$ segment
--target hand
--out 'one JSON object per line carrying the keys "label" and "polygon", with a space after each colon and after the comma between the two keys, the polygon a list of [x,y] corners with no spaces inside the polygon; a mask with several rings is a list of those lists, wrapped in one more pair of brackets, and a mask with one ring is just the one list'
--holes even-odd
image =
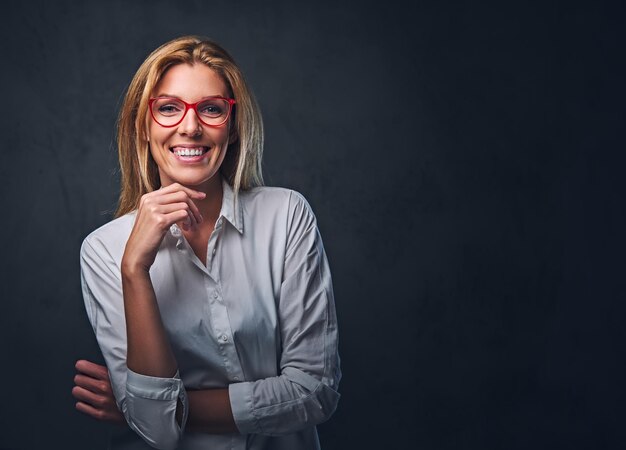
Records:
{"label": "hand", "polygon": [[205,198],[205,193],[186,188],[178,183],[174,183],[164,188],[145,194],[141,198],[135,222],[126,246],[122,262],[122,271],[126,268],[133,270],[138,268],[147,272],[154,262],[159,247],[165,234],[174,223],[178,223],[184,230],[195,230],[203,219],[193,200],[199,200]]}
{"label": "hand", "polygon": [[85,360],[80,360],[76,362],[75,367],[79,373],[74,378],[75,387],[71,390],[73,395],[78,401],[75,406],[77,410],[99,420],[122,424],[126,423],[124,416],[118,408],[112,390],[107,368]]}

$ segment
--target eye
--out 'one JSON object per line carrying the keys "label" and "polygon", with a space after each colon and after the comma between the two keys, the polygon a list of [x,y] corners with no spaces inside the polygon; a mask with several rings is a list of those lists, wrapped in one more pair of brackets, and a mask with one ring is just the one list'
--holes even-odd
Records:
{"label": "eye", "polygon": [[198,111],[202,116],[211,117],[218,117],[224,115],[227,111],[228,103],[221,99],[212,99],[204,102],[198,105]]}
{"label": "eye", "polygon": [[166,116],[170,116],[175,115],[180,113],[184,108],[180,102],[175,101],[171,99],[158,99],[154,104],[155,111],[162,115]]}

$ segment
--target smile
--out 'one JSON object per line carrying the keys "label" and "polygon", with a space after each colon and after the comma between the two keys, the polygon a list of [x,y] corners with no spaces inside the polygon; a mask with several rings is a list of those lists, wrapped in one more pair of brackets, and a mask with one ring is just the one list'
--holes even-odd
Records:
{"label": "smile", "polygon": [[208,152],[209,148],[204,146],[192,147],[181,147],[178,146],[170,148],[171,152],[178,157],[196,157],[201,156]]}

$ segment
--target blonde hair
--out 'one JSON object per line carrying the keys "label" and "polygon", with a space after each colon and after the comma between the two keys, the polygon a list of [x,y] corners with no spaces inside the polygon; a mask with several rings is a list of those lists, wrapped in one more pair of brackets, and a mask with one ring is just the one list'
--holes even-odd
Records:
{"label": "blonde hair", "polygon": [[222,47],[206,38],[195,36],[184,36],[165,43],[150,54],[138,69],[129,86],[119,114],[117,126],[117,139],[121,178],[121,190],[117,210],[115,216],[119,217],[138,208],[141,196],[160,187],[160,181],[158,168],[150,152],[149,145],[145,138],[147,134],[147,125],[148,101],[154,89],[168,69],[174,65],[200,63],[204,64],[219,74],[227,85],[231,95],[236,101],[230,121],[234,124],[234,141],[230,143],[220,170],[237,195],[240,190],[246,190],[263,184],[261,165],[264,135],[261,115],[257,104],[251,91],[246,84],[243,75],[233,59]]}

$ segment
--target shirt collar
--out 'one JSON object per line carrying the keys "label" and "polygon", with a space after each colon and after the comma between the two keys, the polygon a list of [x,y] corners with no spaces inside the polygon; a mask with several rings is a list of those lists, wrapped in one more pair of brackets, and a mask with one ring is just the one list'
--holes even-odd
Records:
{"label": "shirt collar", "polygon": [[220,213],[220,216],[222,216],[227,220],[238,230],[240,234],[243,234],[244,229],[243,224],[243,210],[240,197],[234,193],[233,189],[226,180],[226,179],[222,177],[222,184],[223,192],[222,205]]}

